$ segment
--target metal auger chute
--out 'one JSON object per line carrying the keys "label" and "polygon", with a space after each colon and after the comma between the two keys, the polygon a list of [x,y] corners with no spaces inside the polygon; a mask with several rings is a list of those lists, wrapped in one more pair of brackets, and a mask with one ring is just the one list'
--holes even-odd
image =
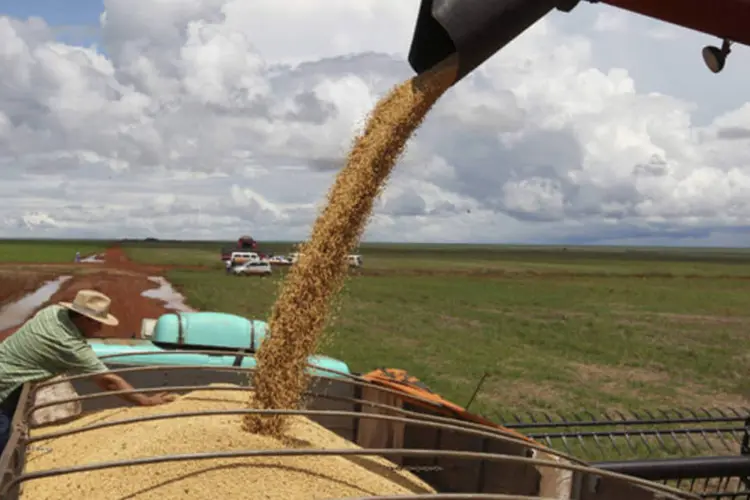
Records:
{"label": "metal auger chute", "polygon": [[455,83],[470,73],[497,52],[554,9],[569,12],[578,4],[579,0],[422,0],[409,54],[409,63],[418,74],[426,71],[455,53],[458,61],[458,70]]}

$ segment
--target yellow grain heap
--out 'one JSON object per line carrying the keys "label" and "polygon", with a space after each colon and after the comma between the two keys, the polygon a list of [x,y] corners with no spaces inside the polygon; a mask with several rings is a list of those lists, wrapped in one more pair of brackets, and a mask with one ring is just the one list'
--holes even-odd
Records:
{"label": "yellow grain heap", "polygon": [[[434,104],[455,80],[456,70],[454,59],[449,59],[432,70],[400,84],[378,102],[370,116],[363,134],[356,138],[346,165],[338,175],[328,195],[328,203],[314,225],[310,241],[302,246],[300,258],[285,280],[269,320],[269,337],[265,340],[257,358],[258,366],[254,382],[257,390],[255,404],[262,408],[296,408],[307,383],[305,367],[308,357],[315,352],[329,315],[331,300],[340,290],[347,274],[346,256],[357,244],[371,214],[374,202],[410,138]],[[245,420],[245,430],[276,436],[283,431],[283,417],[252,416]]]}
{"label": "yellow grain heap", "polygon": [[[30,500],[127,500],[228,499],[300,500],[435,492],[430,487],[408,472],[396,469],[394,464],[380,457],[330,457],[244,458],[165,463],[74,474],[30,481],[23,488],[22,498]],[[162,420],[112,427],[39,442],[29,453],[25,471],[29,472],[101,462],[171,454],[182,454],[249,449],[307,448],[354,449],[359,448],[304,417],[291,417],[284,442],[270,437],[237,432],[241,416],[209,416]],[[32,435],[85,426],[93,423],[169,413],[242,408],[246,406],[248,391],[195,391],[167,405],[154,407],[130,407],[96,412],[71,423],[37,430]]]}

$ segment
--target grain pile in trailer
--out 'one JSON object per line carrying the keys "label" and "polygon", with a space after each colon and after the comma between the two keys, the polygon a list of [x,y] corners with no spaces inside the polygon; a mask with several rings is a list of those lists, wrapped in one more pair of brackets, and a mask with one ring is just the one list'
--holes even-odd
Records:
{"label": "grain pile in trailer", "polygon": [[[154,499],[261,498],[271,500],[340,498],[353,496],[394,495],[434,492],[426,483],[382,457],[311,456],[307,457],[276,457],[236,458],[154,464],[80,473],[28,481],[23,488],[22,500],[93,499]],[[338,449],[358,449],[356,445],[340,437],[307,418],[299,416],[289,417],[286,434],[280,439],[240,431],[240,415],[208,416],[158,420],[104,428],[38,442],[29,453],[25,471],[29,472],[94,463],[172,454],[184,454],[248,449],[311,448]],[[32,431],[32,436],[104,422],[167,413],[238,409],[246,406],[249,391],[205,391],[193,391],[164,406],[119,408],[95,412],[71,423]]]}

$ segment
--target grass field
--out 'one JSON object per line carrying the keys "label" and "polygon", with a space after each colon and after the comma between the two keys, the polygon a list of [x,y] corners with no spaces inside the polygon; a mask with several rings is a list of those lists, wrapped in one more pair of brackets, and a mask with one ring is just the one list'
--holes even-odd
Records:
{"label": "grass field", "polygon": [[[582,249],[469,246],[426,246],[370,245],[359,249],[365,260],[363,274],[351,277],[323,352],[347,361],[354,370],[362,371],[381,366],[406,368],[451,400],[464,405],[484,372],[490,372],[473,408],[489,414],[516,409],[545,408],[564,410],[743,404],[750,386],[744,375],[750,367],[750,347],[745,347],[746,330],[750,323],[746,305],[750,291],[750,254],[740,251]],[[271,309],[279,279],[242,279],[224,275],[217,271],[173,271],[168,277],[199,309],[223,311],[265,319]],[[218,261],[218,246],[127,248],[130,257],[143,262],[193,265]],[[278,245],[275,251],[288,251],[291,245]]]}
{"label": "grass field", "polygon": [[82,256],[90,255],[104,250],[107,246],[102,242],[78,241],[55,241],[33,240],[0,241],[0,262],[36,263],[51,262],[58,263],[73,262],[76,252],[80,252]]}
{"label": "grass field", "polygon": [[[405,368],[449,399],[464,405],[484,372],[490,373],[472,409],[489,415],[521,409],[590,410],[678,406],[745,405],[750,387],[746,374],[750,368],[747,303],[750,296],[750,253],[740,250],[577,248],[551,248],[430,245],[362,245],[365,269],[350,279],[323,351],[348,362],[353,370],[364,371],[383,366]],[[167,276],[198,309],[230,312],[264,320],[268,316],[283,270],[273,279],[236,278],[222,274],[218,254],[221,242],[143,244],[135,242],[123,245],[131,258],[142,263],[214,266],[209,270],[174,270]],[[0,244],[0,260],[60,260],[70,260],[75,250],[98,249],[101,244],[61,243],[32,247],[27,243]],[[291,243],[262,244],[263,251],[289,252]]]}

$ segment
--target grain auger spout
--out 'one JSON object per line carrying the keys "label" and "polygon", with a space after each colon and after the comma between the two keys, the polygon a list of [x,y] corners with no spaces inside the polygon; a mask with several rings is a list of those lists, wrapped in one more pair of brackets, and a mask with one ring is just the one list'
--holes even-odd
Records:
{"label": "grain auger spout", "polygon": [[570,11],[578,4],[579,0],[421,0],[420,8],[408,59],[415,72],[421,74],[452,55],[457,55],[458,69],[455,84],[535,23],[556,8],[563,11]]}

